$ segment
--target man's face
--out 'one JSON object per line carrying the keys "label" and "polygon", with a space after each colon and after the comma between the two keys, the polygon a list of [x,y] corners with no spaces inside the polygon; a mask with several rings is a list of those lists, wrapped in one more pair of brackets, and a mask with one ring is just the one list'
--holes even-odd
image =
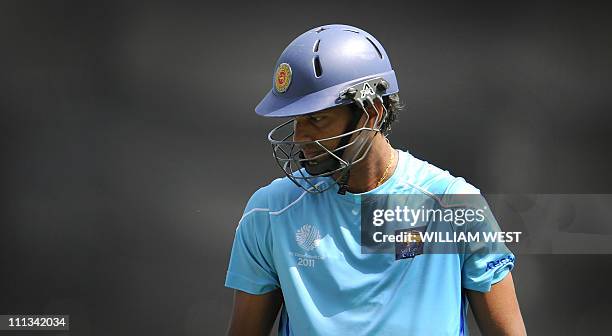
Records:
{"label": "man's face", "polygon": [[[347,106],[340,106],[297,117],[296,116],[294,126],[294,141],[313,141],[333,137],[345,133],[347,128],[353,117],[351,108]],[[309,144],[302,147],[302,151],[306,160],[326,152],[321,147],[316,144]],[[342,138],[338,138],[320,142],[325,148],[331,151],[335,150]],[[320,157],[325,158],[326,156]]]}

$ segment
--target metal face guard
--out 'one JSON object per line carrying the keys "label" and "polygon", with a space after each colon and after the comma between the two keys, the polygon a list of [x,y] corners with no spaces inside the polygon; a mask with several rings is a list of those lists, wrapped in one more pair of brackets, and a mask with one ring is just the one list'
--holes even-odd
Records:
{"label": "metal face guard", "polygon": [[[303,141],[299,142],[293,141],[294,129],[296,119],[292,119],[281,124],[270,131],[268,138],[272,146],[274,158],[283,172],[294,184],[308,192],[319,193],[329,189],[333,184],[323,187],[313,181],[318,178],[340,174],[336,181],[337,185],[341,181],[346,184],[350,168],[365,158],[373,143],[373,139],[377,132],[380,132],[380,126],[384,121],[388,113],[383,103],[382,96],[389,85],[383,78],[379,77],[358,83],[343,90],[339,94],[338,99],[347,103],[355,103],[367,116],[365,122],[359,127],[336,136],[310,141]],[[368,106],[374,107],[374,99],[378,99],[383,107],[383,114],[381,119],[377,113],[373,128],[367,126],[370,116],[367,111]],[[304,158],[303,151],[304,147],[320,149],[321,153],[311,158]],[[331,150],[324,146],[325,141],[340,139],[339,147]],[[353,153],[351,158],[346,158],[346,151],[356,149]]]}

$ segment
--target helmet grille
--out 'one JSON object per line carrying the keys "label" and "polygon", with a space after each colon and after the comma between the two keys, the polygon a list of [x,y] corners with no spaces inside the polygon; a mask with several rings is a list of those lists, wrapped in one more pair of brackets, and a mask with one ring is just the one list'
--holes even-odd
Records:
{"label": "helmet grille", "polygon": [[322,76],[322,69],[321,64],[319,58],[319,56],[315,56],[313,60],[313,64],[314,68],[315,76],[318,78]]}
{"label": "helmet grille", "polygon": [[313,52],[318,52],[319,48],[320,40],[317,40],[314,45],[313,48]]}
{"label": "helmet grille", "polygon": [[381,60],[382,59],[383,59],[382,53],[381,52],[374,42],[369,38],[367,36],[366,38],[371,44],[375,49],[377,52]]}

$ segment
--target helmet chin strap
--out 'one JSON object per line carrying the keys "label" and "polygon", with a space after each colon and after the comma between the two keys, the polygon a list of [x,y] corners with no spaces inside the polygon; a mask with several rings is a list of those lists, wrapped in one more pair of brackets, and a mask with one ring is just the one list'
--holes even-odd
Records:
{"label": "helmet chin strap", "polygon": [[[312,160],[308,161],[301,161],[301,164],[310,175],[318,175],[333,171],[340,168],[340,161],[336,158],[328,154],[328,158],[321,161]],[[338,193],[344,195],[348,188],[348,182],[350,171],[348,166],[337,181],[339,185]],[[344,133],[350,132],[356,129],[358,123],[361,118],[363,112],[354,112],[352,120],[347,126]],[[345,136],[340,141],[336,148],[340,148],[346,146],[350,140],[352,136]],[[347,147],[346,147],[339,150],[337,154],[338,157],[342,158]],[[299,153],[300,158],[305,158],[302,152]]]}

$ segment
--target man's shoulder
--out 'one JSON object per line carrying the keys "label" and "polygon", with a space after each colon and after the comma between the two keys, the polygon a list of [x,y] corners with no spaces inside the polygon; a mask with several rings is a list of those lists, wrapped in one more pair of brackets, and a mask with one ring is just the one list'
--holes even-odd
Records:
{"label": "man's shoulder", "polygon": [[402,174],[398,179],[398,183],[402,184],[407,187],[416,189],[422,193],[434,195],[457,194],[479,194],[480,190],[469,183],[462,177],[454,176],[447,170],[442,169],[426,161],[416,157],[406,151],[404,153],[406,160]]}
{"label": "man's shoulder", "polygon": [[256,209],[263,211],[271,212],[275,213],[280,211],[294,203],[304,196],[307,192],[297,186],[287,177],[284,177],[275,179],[271,182],[255,191],[250,198],[245,209],[245,214],[251,211],[257,211]]}

